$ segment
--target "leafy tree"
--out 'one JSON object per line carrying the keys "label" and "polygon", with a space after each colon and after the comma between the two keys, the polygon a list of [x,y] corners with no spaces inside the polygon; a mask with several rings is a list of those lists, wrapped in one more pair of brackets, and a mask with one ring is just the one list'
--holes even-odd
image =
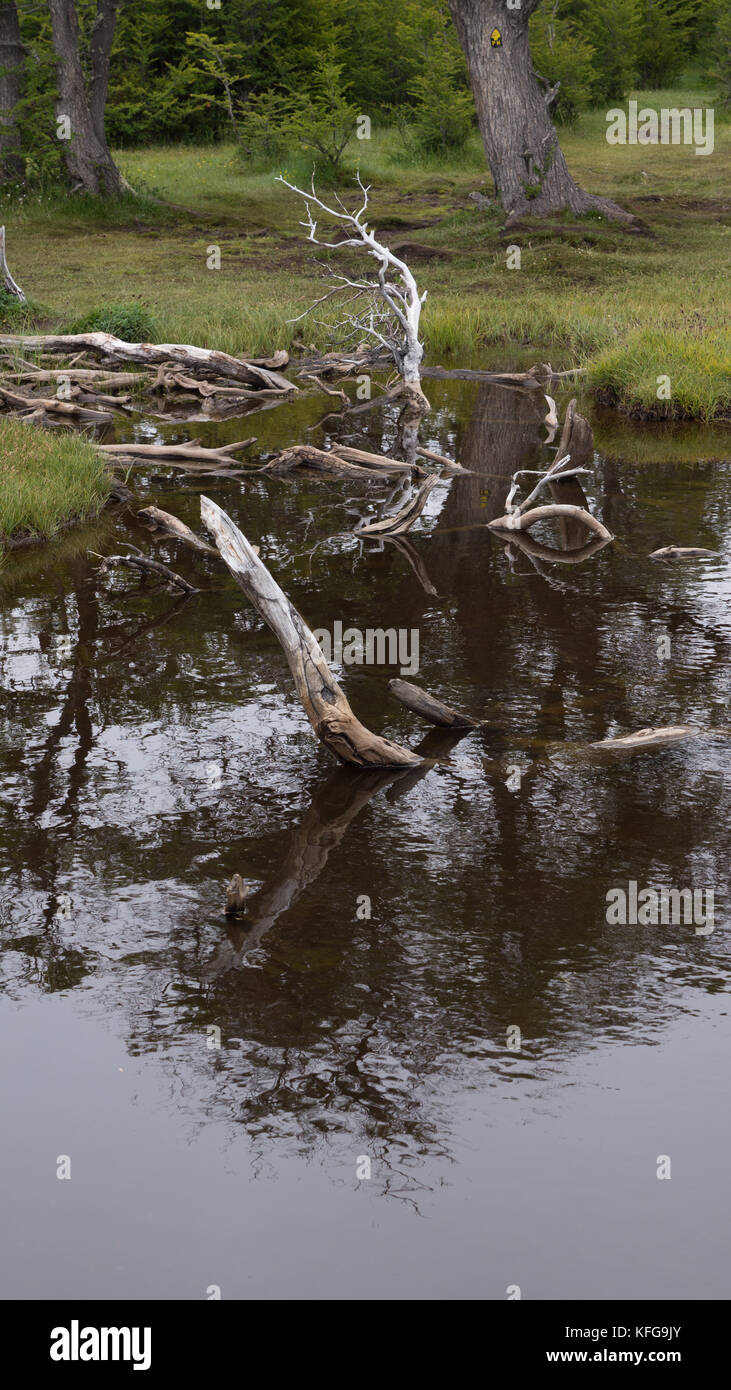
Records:
{"label": "leafy tree", "polygon": [[559,0],[552,0],[552,3],[540,7],[531,18],[529,31],[534,70],[544,81],[549,91],[559,84],[557,94],[551,105],[554,118],[559,123],[570,124],[575,121],[580,111],[591,103],[596,75],[593,63],[595,50],[589,41],[585,38],[577,21],[564,14]]}

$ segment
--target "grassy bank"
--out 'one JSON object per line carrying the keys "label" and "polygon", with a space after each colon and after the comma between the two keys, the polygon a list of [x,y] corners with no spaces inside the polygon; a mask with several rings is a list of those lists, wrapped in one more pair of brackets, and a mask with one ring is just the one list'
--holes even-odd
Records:
{"label": "grassy bank", "polygon": [[[394,131],[375,129],[371,141],[355,142],[347,157],[372,184],[373,221],[394,248],[401,248],[428,295],[422,322],[429,361],[514,367],[535,359],[590,366],[590,383],[624,408],[707,419],[731,411],[731,353],[720,291],[728,261],[728,200],[721,194],[731,178],[731,125],[717,108],[714,154],[698,158],[692,146],[609,146],[604,111],[590,113],[560,138],[572,172],[584,187],[613,197],[639,219],[634,229],[592,218],[557,217],[547,224],[523,223],[505,234],[498,209],[480,210],[470,201],[470,192],[492,192],[478,138],[453,165],[408,163]],[[312,251],[300,226],[301,203],[268,173],[246,171],[232,146],[147,149],[118,155],[124,173],[143,197],[116,205],[53,199],[4,208],[12,272],[40,304],[45,325],[63,328],[104,302],[140,302],[150,309],[160,340],[191,341],[237,353],[266,353],[302,338],[310,345],[333,346],[324,311],[298,325],[289,324],[321,291]],[[689,89],[635,94],[641,105],[692,107],[713,104],[711,91]],[[211,245],[221,249],[221,270],[208,270],[205,262]],[[657,398],[657,376],[670,377],[671,400]],[[509,245],[521,247],[520,269],[507,269]],[[284,172],[294,180],[307,178],[300,161],[292,160]]]}
{"label": "grassy bank", "polygon": [[45,431],[11,417],[0,417],[0,546],[28,538],[48,538],[65,522],[92,518],[99,510],[109,493],[109,480],[104,461],[89,442],[77,435],[60,431]]}

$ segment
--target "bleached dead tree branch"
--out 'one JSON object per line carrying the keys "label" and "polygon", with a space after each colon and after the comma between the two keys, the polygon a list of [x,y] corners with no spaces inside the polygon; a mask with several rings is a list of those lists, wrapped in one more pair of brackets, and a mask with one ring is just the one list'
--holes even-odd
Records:
{"label": "bleached dead tree branch", "polygon": [[[421,366],[423,347],[419,334],[421,309],[426,298],[426,290],[421,295],[409,266],[379,240],[366,221],[370,187],[363,184],[359,172],[356,176],[363,200],[356,211],[350,212],[335,194],[338,207],[327,206],[316,193],[313,173],[311,191],[303,190],[279,174],[278,181],[303,198],[307,218],[301,223],[314,245],[330,250],[340,250],[347,247],[359,249],[375,259],[378,267],[375,275],[357,279],[338,273],[326,262],[323,267],[332,284],[331,288],[293,322],[298,322],[320,305],[338,295],[346,294],[345,306],[358,306],[345,313],[337,328],[346,331],[345,341],[366,335],[391,354],[402,381],[400,391],[423,410],[430,408],[421,386]],[[318,233],[318,213],[340,225],[346,235],[335,241],[324,240]]]}

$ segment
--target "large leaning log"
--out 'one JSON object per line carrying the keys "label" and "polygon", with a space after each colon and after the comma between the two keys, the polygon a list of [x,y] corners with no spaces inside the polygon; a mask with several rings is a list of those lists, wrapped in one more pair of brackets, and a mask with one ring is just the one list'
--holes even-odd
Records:
{"label": "large leaning log", "polygon": [[418,765],[422,760],[409,750],[368,730],[355,716],[344,693],[336,681],[313,634],[246,539],[227,514],[211,499],[201,496],[201,519],[213,537],[224,561],[256,610],[280,642],[292,674],[297,692],[316,735],[341,762],[361,767],[397,767]]}
{"label": "large leaning log", "polygon": [[201,446],[199,439],[191,440],[187,443],[150,445],[138,444],[134,442],[105,445],[101,444],[96,446],[101,451],[108,455],[139,456],[143,458],[176,459],[209,463],[218,463],[233,466],[235,461],[231,456],[236,452],[248,447],[256,441],[256,436],[245,440],[211,449]]}
{"label": "large leaning log", "polygon": [[72,354],[83,350],[114,360],[152,365],[174,363],[190,370],[198,370],[213,376],[234,380],[250,386],[272,388],[295,393],[299,388],[280,374],[253,361],[239,359],[222,352],[190,345],[172,344],[129,343],[109,333],[96,331],[87,333],[64,335],[0,335],[0,346],[31,351]]}
{"label": "large leaning log", "polygon": [[196,552],[217,555],[217,550],[201,539],[184,523],[178,518],[163,510],[152,505],[137,511],[137,517],[152,527],[187,545]]}

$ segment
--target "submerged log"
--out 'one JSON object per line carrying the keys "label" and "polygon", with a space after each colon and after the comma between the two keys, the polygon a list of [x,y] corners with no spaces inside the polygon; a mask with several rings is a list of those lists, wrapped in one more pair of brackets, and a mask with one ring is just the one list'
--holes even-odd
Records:
{"label": "submerged log", "polygon": [[507,514],[488,523],[488,529],[498,531],[516,532],[528,529],[539,521],[555,519],[567,519],[582,522],[585,527],[607,541],[615,539],[601,522],[585,509],[572,505],[555,503],[536,507],[522,514],[518,511]]}
{"label": "submerged log", "polygon": [[257,359],[251,360],[239,359],[222,352],[190,345],[172,344],[129,343],[109,333],[98,331],[86,333],[65,335],[0,335],[0,346],[50,353],[72,353],[84,350],[110,359],[155,366],[172,362],[189,369],[201,371],[213,376],[234,380],[255,387],[260,386],[295,392],[299,389],[275,371],[259,365]]}
{"label": "submerged log", "polygon": [[380,520],[360,526],[355,532],[356,536],[399,535],[408,531],[421,514],[431,491],[438,481],[436,475],[429,475],[418,490],[399,511]]}
{"label": "submerged log", "polygon": [[456,729],[460,728],[465,729],[480,727],[481,721],[475,719],[450,707],[426,691],[409,682],[396,678],[389,681],[389,688],[394,696],[411,711],[430,723],[440,727]]}
{"label": "submerged log", "polygon": [[718,553],[704,548],[696,547],[686,547],[671,545],[657,550],[651,553],[649,558],[656,560],[670,561],[685,558],[718,558]]}
{"label": "submerged log", "polygon": [[593,456],[593,433],[589,422],[576,409],[576,399],[572,397],[567,408],[560,441],[557,452],[557,459],[569,455],[571,469],[583,467]]}
{"label": "submerged log", "polygon": [[316,735],[340,761],[360,767],[392,767],[417,765],[421,760],[409,750],[368,730],[355,716],[344,693],[336,681],[313,634],[246,539],[225,512],[212,500],[204,496],[200,499],[202,521],[214,538],[222,558],[258,613],[274,633],[282,647],[295,683],[296,690]]}
{"label": "submerged log", "polygon": [[100,387],[127,388],[148,383],[148,376],[144,373],[122,373],[101,369],[83,369],[72,367],[50,369],[24,370],[10,373],[19,384],[48,383],[55,381],[67,381],[73,384],[91,383]]}
{"label": "submerged log", "polygon": [[468,474],[472,471],[466,469],[459,463],[439,453],[432,451],[418,445],[415,450],[416,455],[440,464],[448,471],[457,473]]}
{"label": "submerged log", "polygon": [[696,726],[669,726],[665,727],[648,727],[629,735],[606,739],[589,745],[592,749],[613,750],[651,748],[665,745],[701,735],[704,731]]}

